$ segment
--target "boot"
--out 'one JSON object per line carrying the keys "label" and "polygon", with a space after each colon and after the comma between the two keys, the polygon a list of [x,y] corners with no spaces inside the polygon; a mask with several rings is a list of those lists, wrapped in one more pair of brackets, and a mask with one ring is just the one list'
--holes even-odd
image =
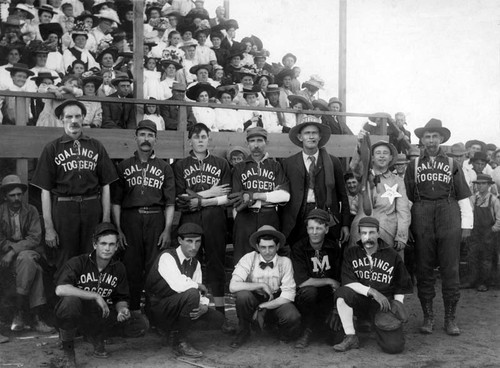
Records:
{"label": "boot", "polygon": [[445,319],[444,328],[447,334],[452,336],[456,336],[460,335],[460,330],[457,324],[456,325],[455,317],[456,309],[458,301],[454,301],[446,300],[448,301],[444,301],[445,313]]}
{"label": "boot", "polygon": [[299,349],[303,349],[309,346],[309,343],[311,338],[312,330],[309,328],[305,328],[304,331],[301,336],[297,341],[295,345],[295,348]]}
{"label": "boot", "polygon": [[3,343],[5,343],[9,341],[10,340],[9,337],[3,336],[5,335],[0,334],[0,344]]}
{"label": "boot", "polygon": [[341,343],[334,345],[333,348],[334,350],[339,352],[343,352],[347,351],[351,349],[358,349],[359,347],[359,340],[356,334],[352,335],[346,335],[344,339]]}
{"label": "boot", "polygon": [[432,300],[430,300],[420,299],[421,305],[423,311],[424,319],[423,323],[419,330],[421,334],[432,334],[434,326],[434,320],[433,305]]}
{"label": "boot", "polygon": [[61,367],[66,368],[76,368],[76,363],[74,345],[74,338],[76,333],[76,329],[66,330],[60,328],[60,336],[62,341],[63,353],[63,359],[61,363]]}
{"label": "boot", "polygon": [[92,343],[94,349],[93,354],[94,357],[102,359],[105,359],[109,357],[109,353],[106,351],[105,346],[104,336],[102,335],[89,335],[88,337],[88,341]]}

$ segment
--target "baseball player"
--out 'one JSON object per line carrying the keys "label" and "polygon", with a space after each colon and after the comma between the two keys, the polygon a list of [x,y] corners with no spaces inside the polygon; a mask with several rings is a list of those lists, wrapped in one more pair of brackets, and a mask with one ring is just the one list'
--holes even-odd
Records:
{"label": "baseball player", "polygon": [[[358,224],[360,239],[356,246],[347,248],[344,255],[342,270],[342,285],[335,293],[335,302],[342,325],[346,335],[343,341],[333,347],[335,351],[342,352],[359,347],[359,341],[354,329],[353,314],[360,316],[368,316],[373,320],[378,343],[384,352],[393,354],[403,352],[405,342],[401,322],[406,322],[407,314],[404,308],[404,294],[412,293],[413,288],[410,277],[401,258],[396,251],[380,238],[379,227],[379,221],[372,217],[363,217]],[[389,323],[382,323],[389,318]]]}
{"label": "baseball player", "polygon": [[201,122],[193,126],[189,132],[188,137],[192,149],[188,157],[178,161],[174,165],[174,172],[178,205],[182,213],[180,224],[193,223],[200,225],[205,233],[203,248],[203,256],[206,262],[207,270],[207,283],[214,297],[214,302],[217,310],[224,314],[225,257],[226,243],[226,219],[224,206],[228,200],[227,195],[230,191],[230,183],[231,171],[228,163],[225,159],[214,156],[207,150],[210,129]]}
{"label": "baseball player", "polygon": [[263,225],[270,225],[279,230],[280,224],[276,205],[288,202],[290,198],[288,181],[280,164],[269,156],[266,150],[268,132],[260,127],[247,129],[247,144],[251,154],[242,162],[238,163],[234,168],[232,178],[232,193],[229,197],[231,201],[235,201],[234,206],[236,210],[233,233],[234,241],[234,264],[238,262],[242,256],[253,250],[248,241],[250,235]]}
{"label": "baseball player", "polygon": [[170,247],[171,240],[170,236],[175,207],[175,182],[173,172],[169,164],[155,156],[154,150],[157,140],[157,127],[155,123],[149,120],[142,120],[137,126],[135,136],[137,147],[133,157],[124,160],[116,167],[119,179],[112,184],[112,215],[119,232],[121,240],[126,247],[122,260],[126,267],[130,293],[130,307],[133,313],[140,310],[141,293],[144,287],[144,281],[161,248]]}
{"label": "baseball player", "polygon": [[43,217],[45,226],[45,240],[49,248],[58,248],[58,256],[56,262],[56,266],[59,271],[67,260],[71,257],[90,252],[92,245],[92,232],[94,228],[100,221],[109,222],[110,218],[110,193],[109,184],[117,179],[116,171],[103,145],[98,141],[85,135],[83,131],[83,119],[86,113],[86,108],[81,102],[74,100],[66,100],[55,109],[55,114],[64,123],[64,135],[46,145],[41,155],[31,184],[43,190],[41,196]]}
{"label": "baseball player", "polygon": [[434,267],[438,264],[441,277],[445,316],[445,329],[448,335],[460,335],[460,330],[455,320],[456,308],[460,297],[459,282],[460,241],[469,238],[473,224],[473,214],[469,198],[471,194],[461,167],[452,158],[448,158],[439,145],[450,139],[451,131],[442,126],[442,121],[432,118],[425,126],[415,130],[415,134],[421,141],[425,148],[422,154],[408,165],[404,179],[409,200],[413,202],[411,213],[412,219],[411,228],[416,244],[416,271],[418,294],[424,314],[424,321],[420,333],[429,334],[433,332],[434,324],[433,301],[435,294],[435,278]]}

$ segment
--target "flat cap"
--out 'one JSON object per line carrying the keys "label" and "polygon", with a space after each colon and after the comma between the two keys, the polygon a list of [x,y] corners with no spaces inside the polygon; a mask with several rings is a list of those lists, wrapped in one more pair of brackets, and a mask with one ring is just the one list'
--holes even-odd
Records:
{"label": "flat cap", "polygon": [[203,234],[203,229],[198,225],[194,223],[186,223],[182,225],[181,225],[178,230],[178,235],[183,236],[189,235],[193,235],[202,236]]}
{"label": "flat cap", "polygon": [[358,224],[358,227],[376,227],[378,230],[379,226],[379,222],[376,218],[370,217],[363,217],[365,218],[361,218]]}

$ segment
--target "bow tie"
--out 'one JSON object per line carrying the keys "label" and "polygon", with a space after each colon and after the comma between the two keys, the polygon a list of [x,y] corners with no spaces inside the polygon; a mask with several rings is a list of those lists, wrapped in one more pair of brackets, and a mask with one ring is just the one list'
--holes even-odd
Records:
{"label": "bow tie", "polygon": [[270,267],[271,269],[275,266],[274,265],[272,261],[270,262],[263,262],[263,261],[259,263],[259,265],[263,271],[266,267]]}

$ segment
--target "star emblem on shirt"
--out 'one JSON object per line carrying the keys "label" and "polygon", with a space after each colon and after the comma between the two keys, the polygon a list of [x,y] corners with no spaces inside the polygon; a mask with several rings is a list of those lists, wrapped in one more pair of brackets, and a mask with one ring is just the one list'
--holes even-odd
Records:
{"label": "star emblem on shirt", "polygon": [[392,187],[386,184],[384,184],[385,189],[385,193],[380,196],[383,198],[388,198],[389,201],[392,206],[393,203],[395,198],[402,197],[402,195],[401,194],[397,192],[398,184],[396,184],[393,186]]}

